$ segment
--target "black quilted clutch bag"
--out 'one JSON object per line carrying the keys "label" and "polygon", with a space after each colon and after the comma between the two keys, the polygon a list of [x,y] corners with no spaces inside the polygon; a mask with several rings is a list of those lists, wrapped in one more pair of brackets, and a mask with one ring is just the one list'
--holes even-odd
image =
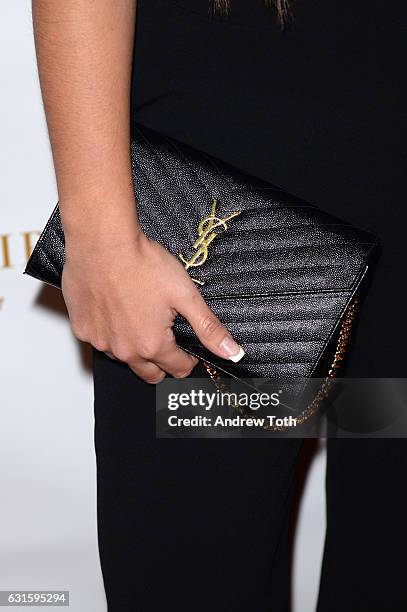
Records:
{"label": "black quilted clutch bag", "polygon": [[[131,151],[134,186],[140,223],[146,234],[163,245],[181,260],[212,309],[247,353],[238,364],[214,356],[201,345],[187,322],[178,316],[173,329],[179,345],[204,360],[211,375],[215,376],[218,369],[236,377],[289,378],[334,375],[347,346],[351,322],[355,315],[357,295],[377,240],[370,234],[327,214],[315,207],[229,165],[150,129],[138,125],[132,138]],[[64,260],[64,236],[57,205],[43,231],[27,264],[25,273],[59,288]],[[325,356],[328,366],[322,371]]]}

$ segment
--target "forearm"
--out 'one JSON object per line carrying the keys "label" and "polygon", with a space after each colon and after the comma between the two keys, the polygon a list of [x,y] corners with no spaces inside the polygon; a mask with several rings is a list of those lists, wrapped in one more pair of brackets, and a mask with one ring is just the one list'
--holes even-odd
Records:
{"label": "forearm", "polygon": [[70,0],[66,2],[51,0],[32,0],[35,41],[41,88],[55,167],[60,208],[66,236],[100,235],[108,225],[112,236],[121,234],[123,226],[127,224],[130,232],[137,228],[130,162],[130,83],[134,36],[136,0]]}

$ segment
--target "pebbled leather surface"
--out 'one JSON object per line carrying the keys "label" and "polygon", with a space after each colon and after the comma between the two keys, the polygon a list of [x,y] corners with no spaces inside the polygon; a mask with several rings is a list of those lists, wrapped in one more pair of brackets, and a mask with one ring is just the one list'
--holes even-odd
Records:
{"label": "pebbled leather surface", "polygon": [[[234,376],[276,378],[312,376],[364,274],[377,239],[372,235],[325,213],[314,206],[282,191],[225,163],[145,127],[138,126],[132,138],[131,155],[134,184],[139,219],[145,233],[165,246],[176,256],[180,251],[188,260],[194,253],[192,246],[197,238],[198,223],[210,214],[212,198],[218,198],[216,216],[223,218],[234,211],[241,211],[209,246],[208,258],[202,266],[190,269],[191,276],[206,283],[200,290],[208,303],[247,352],[239,365],[216,357],[202,347],[187,322],[179,316],[173,328],[179,345]],[[26,273],[59,288],[64,260],[64,236],[57,204],[27,264]]]}

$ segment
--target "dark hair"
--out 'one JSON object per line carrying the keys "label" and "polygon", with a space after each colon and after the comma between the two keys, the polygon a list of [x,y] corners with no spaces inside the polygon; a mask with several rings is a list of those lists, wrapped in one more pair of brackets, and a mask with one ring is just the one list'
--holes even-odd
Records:
{"label": "dark hair", "polygon": [[[266,5],[274,7],[277,13],[277,17],[280,27],[284,27],[284,25],[291,17],[291,13],[290,0],[264,0]],[[232,0],[211,0],[212,8],[213,11],[226,15],[230,13]]]}

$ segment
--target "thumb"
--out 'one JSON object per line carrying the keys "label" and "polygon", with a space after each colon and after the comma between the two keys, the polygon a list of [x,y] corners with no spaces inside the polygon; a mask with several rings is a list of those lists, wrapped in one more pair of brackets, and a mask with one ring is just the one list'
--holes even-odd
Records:
{"label": "thumb", "polygon": [[241,360],[245,353],[242,347],[234,340],[229,332],[216,316],[206,303],[202,296],[197,292],[190,300],[186,300],[177,310],[190,324],[198,338],[205,347],[217,356],[230,360],[236,363]]}

